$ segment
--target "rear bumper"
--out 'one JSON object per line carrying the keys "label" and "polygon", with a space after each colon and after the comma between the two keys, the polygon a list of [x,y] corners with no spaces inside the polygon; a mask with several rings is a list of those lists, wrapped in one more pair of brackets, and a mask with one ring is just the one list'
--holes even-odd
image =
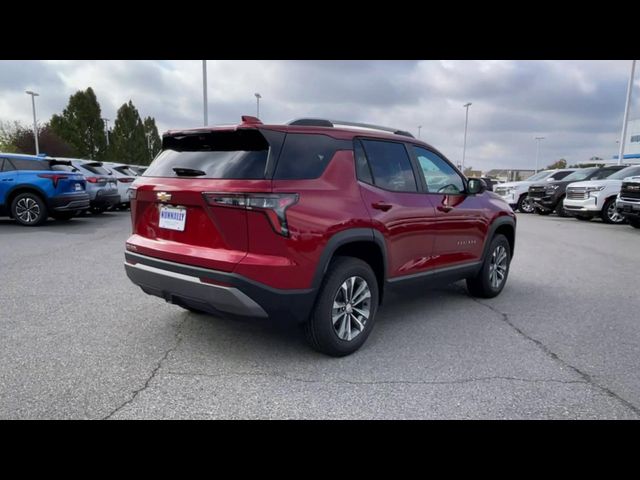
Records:
{"label": "rear bumper", "polygon": [[131,252],[125,252],[125,270],[130,280],[141,288],[145,293],[159,297],[170,303],[186,306],[215,314],[259,318],[267,318],[271,320],[300,323],[308,319],[315,297],[315,289],[299,290],[285,290],[275,289],[236,274],[202,268],[168,261]]}
{"label": "rear bumper", "polygon": [[114,193],[102,194],[99,190],[95,197],[90,202],[92,207],[110,207],[116,205],[120,203],[120,195],[116,190]]}
{"label": "rear bumper", "polygon": [[48,202],[50,209],[56,211],[69,211],[84,210],[90,207],[90,196],[86,193],[74,193],[67,195],[61,195],[50,198]]}

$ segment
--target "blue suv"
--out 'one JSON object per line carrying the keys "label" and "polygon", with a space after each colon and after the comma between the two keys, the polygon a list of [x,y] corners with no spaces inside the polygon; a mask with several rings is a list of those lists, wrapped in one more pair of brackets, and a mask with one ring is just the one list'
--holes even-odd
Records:
{"label": "blue suv", "polygon": [[86,182],[84,176],[76,172],[69,162],[61,161],[44,156],[37,156],[17,154],[0,153],[0,215],[7,215],[15,219],[19,223],[26,226],[35,226],[44,223],[49,216],[59,220],[68,220],[83,210],[89,208],[90,200],[86,190]]}

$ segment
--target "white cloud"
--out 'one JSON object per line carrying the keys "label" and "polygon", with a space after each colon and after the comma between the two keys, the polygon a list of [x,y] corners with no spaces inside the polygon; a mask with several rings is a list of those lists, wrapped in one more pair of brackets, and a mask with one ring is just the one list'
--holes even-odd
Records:
{"label": "white cloud", "polygon": [[[540,149],[541,164],[548,164],[562,157],[572,162],[583,161],[594,155],[607,158],[615,153],[615,141],[620,130],[630,63],[624,61],[216,61],[208,61],[210,124],[239,121],[241,114],[255,114],[255,92],[261,93],[261,115],[264,121],[277,123],[301,116],[321,116],[389,125],[417,133],[417,125],[422,125],[422,137],[457,163],[462,153],[465,102],[472,101],[466,164],[485,170],[496,167],[532,167],[535,156],[535,135],[547,137]],[[0,61],[0,119],[31,123],[31,105],[24,89],[34,89],[42,95],[37,100],[39,121],[44,121],[64,108],[70,95],[89,86],[95,90],[106,118],[114,119],[119,106],[131,99],[142,115],[155,117],[161,130],[198,126],[202,123],[202,63],[198,60],[133,61],[129,60],[95,61]],[[631,118],[639,116],[640,96],[636,91]]]}

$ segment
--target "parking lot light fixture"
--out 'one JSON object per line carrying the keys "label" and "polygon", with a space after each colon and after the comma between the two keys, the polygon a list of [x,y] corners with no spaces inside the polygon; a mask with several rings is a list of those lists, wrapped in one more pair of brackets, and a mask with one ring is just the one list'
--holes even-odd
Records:
{"label": "parking lot light fixture", "polygon": [[39,150],[38,135],[36,115],[35,102],[35,97],[40,95],[38,93],[31,91],[26,91],[27,95],[31,95],[32,102],[33,120],[33,127],[35,143],[35,149],[36,155],[39,155]]}
{"label": "parking lot light fixture", "polygon": [[418,127],[418,137],[420,140],[421,136],[421,130],[422,126],[420,124]]}
{"label": "parking lot light fixture", "polygon": [[535,137],[536,143],[536,158],[535,169],[535,173],[538,173],[539,169],[538,167],[539,157],[539,146],[540,140],[542,140],[546,138],[544,137]]}
{"label": "parking lot light fixture", "polygon": [[626,136],[628,119],[631,96],[632,92],[635,69],[636,60],[632,60],[631,70],[628,82],[627,92],[624,115],[623,119],[623,123],[621,135],[619,142],[618,165],[621,165],[624,155]]}

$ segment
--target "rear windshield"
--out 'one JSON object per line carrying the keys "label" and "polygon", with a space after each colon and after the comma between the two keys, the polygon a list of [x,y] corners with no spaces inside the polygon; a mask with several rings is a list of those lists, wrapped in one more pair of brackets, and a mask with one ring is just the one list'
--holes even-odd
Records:
{"label": "rear windshield", "polygon": [[209,132],[179,137],[166,137],[163,142],[163,150],[145,171],[143,176],[148,177],[179,177],[177,176],[219,179],[261,179],[265,178],[265,172],[269,150],[269,145],[263,135],[258,130],[239,130],[235,131]]}
{"label": "rear windshield", "polygon": [[81,165],[81,167],[91,172],[92,173],[99,175],[110,175],[111,173],[105,168],[96,164],[86,164],[86,163]]}

